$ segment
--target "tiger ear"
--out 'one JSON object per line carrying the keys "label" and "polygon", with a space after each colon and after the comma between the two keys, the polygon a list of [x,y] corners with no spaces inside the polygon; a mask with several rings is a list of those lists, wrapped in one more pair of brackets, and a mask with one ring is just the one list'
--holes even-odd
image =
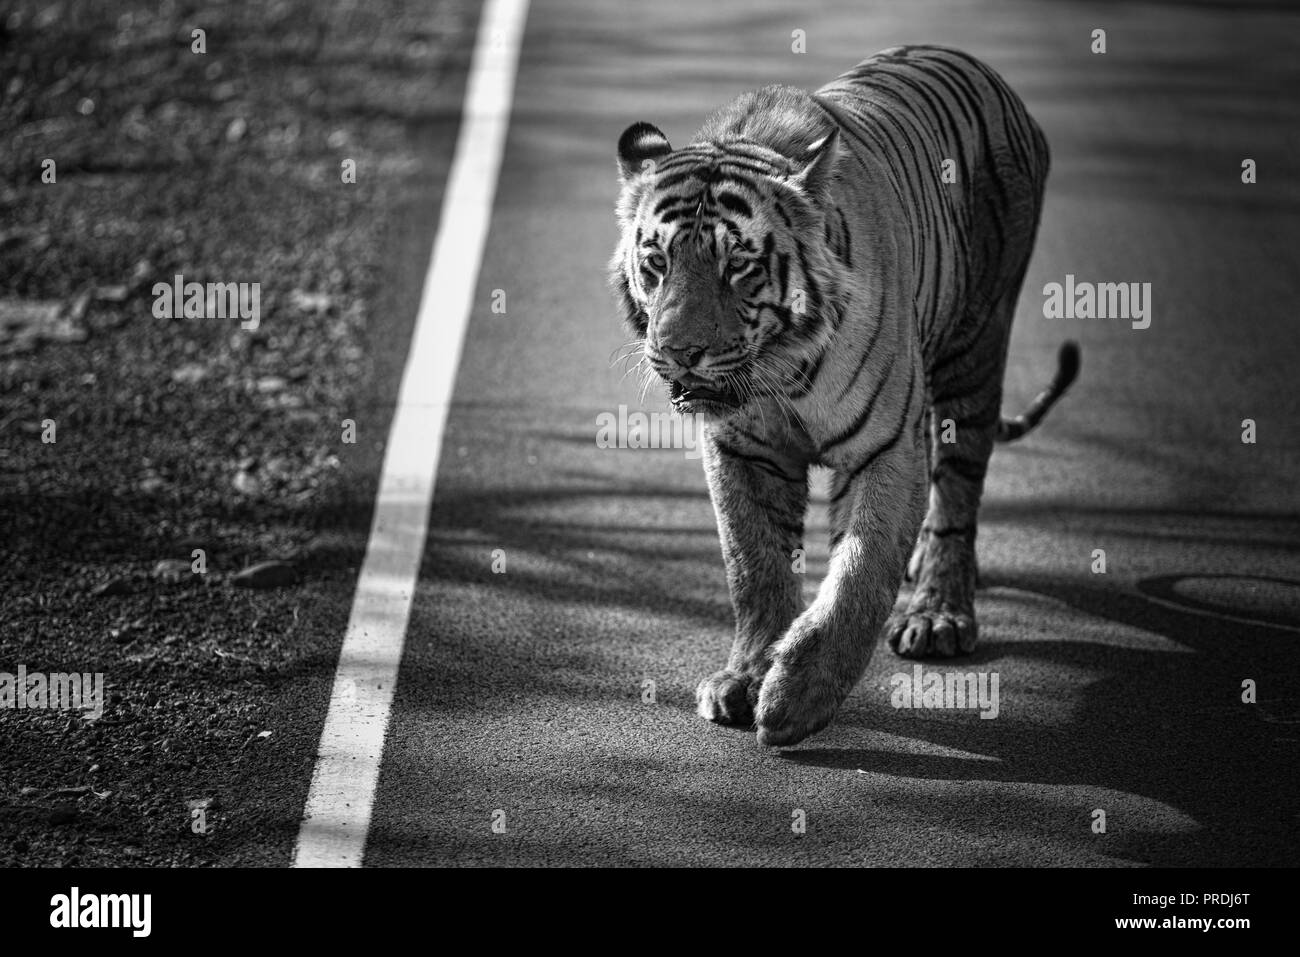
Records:
{"label": "tiger ear", "polygon": [[656,127],[646,122],[638,122],[628,127],[618,141],[618,159],[621,181],[627,182],[644,171],[653,168],[654,161],[670,153],[672,149],[666,136]]}
{"label": "tiger ear", "polygon": [[836,127],[823,137],[810,144],[802,161],[804,165],[793,177],[794,182],[805,192],[814,196],[820,195],[827,187],[834,172],[838,158],[839,131]]}

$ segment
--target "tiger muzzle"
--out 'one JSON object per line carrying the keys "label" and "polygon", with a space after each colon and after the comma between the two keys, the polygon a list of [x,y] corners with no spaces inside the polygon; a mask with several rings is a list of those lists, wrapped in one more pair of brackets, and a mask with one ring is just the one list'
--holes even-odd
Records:
{"label": "tiger muzzle", "polygon": [[670,401],[677,411],[685,413],[732,409],[739,408],[741,403],[738,396],[731,391],[688,373],[670,382]]}

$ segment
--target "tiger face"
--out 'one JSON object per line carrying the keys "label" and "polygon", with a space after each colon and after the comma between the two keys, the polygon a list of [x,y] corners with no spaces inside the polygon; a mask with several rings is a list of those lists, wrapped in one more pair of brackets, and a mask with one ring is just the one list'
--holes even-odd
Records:
{"label": "tiger face", "polygon": [[675,153],[663,133],[647,123],[637,123],[618,142],[622,192],[619,208],[624,234],[612,264],[615,287],[621,292],[630,326],[643,342],[645,363],[668,385],[670,399],[679,412],[726,415],[765,395],[774,395],[823,344],[816,335],[828,282],[820,251],[798,240],[801,229],[821,235],[820,191],[834,154],[833,135],[815,144],[801,165],[767,148],[745,143],[695,143]]}

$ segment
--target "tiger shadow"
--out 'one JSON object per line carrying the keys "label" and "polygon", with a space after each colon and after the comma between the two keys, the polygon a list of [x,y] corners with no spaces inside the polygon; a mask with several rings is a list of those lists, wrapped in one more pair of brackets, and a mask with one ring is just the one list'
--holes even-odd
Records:
{"label": "tiger shadow", "polygon": [[[1188,814],[1200,827],[1190,833],[1131,832],[1112,822],[1106,853],[1154,865],[1280,865],[1291,862],[1300,840],[1300,825],[1294,816],[1282,817],[1294,787],[1291,774],[1279,770],[1290,766],[1296,740],[1277,737],[1284,729],[1275,714],[1279,687],[1296,686],[1297,671],[1289,650],[1294,632],[1276,625],[1229,622],[1155,604],[1138,594],[1053,576],[1016,572],[986,576],[985,584],[1046,596],[1094,619],[1158,634],[1194,653],[1185,654],[1062,638],[1000,642],[995,629],[987,629],[974,656],[932,664],[979,666],[1009,655],[1036,660],[1072,673],[1103,674],[1080,689],[1068,724],[1048,726],[1005,711],[994,721],[926,722],[919,737],[931,744],[994,759],[812,745],[782,753],[783,760],[816,767],[867,770],[905,778],[1097,787],[1153,799]],[[917,739],[919,735],[913,712],[873,708],[847,713],[845,723]],[[1251,677],[1274,688],[1274,708],[1242,704],[1242,679]],[[1079,807],[1080,833],[1086,834],[1092,807]]]}
{"label": "tiger shadow", "polygon": [[[1250,676],[1274,693],[1297,673],[1288,651],[1293,632],[1264,623],[1230,622],[1154,603],[1138,593],[1083,578],[990,567],[982,585],[1005,590],[1008,603],[1027,594],[1055,601],[1094,621],[1157,634],[1190,654],[1063,636],[1000,641],[997,627],[987,627],[973,656],[946,662],[975,668],[1013,658],[1065,673],[1096,675],[1070,695],[1074,704],[1063,721],[1043,723],[1005,708],[998,721],[918,723],[911,714],[851,700],[831,728],[801,745],[772,755],[773,760],[829,770],[866,770],[906,779],[1098,788],[1147,798],[1193,818],[1197,829],[1172,834],[1112,821],[1105,853],[1144,864],[1284,864],[1300,842],[1300,828],[1279,811],[1290,807],[1289,744],[1263,714],[1240,702],[1241,680]],[[510,495],[451,487],[435,502],[424,572],[440,580],[516,590],[544,601],[644,614],[657,634],[669,612],[672,626],[711,635],[684,666],[707,669],[733,626],[711,507],[701,479],[637,483],[576,468],[556,475],[550,488],[514,488]],[[519,546],[551,558],[551,569],[522,568],[494,577],[480,556],[468,561],[469,549]],[[881,750],[847,744],[864,731],[879,731],[997,760]],[[1218,514],[1198,508],[1187,517],[1223,520],[1221,528],[1196,540],[1251,540],[1251,528],[1276,525],[1277,516]],[[1136,514],[1129,509],[1075,508],[1074,520],[1133,524]],[[1035,506],[993,508],[998,523],[1038,522]],[[690,688],[664,689],[661,704],[685,712],[695,710]],[[875,651],[875,668],[887,659],[910,671],[880,640]],[[589,502],[596,515],[579,520],[569,517],[576,503]],[[1087,840],[1090,807],[1079,807],[1080,840]],[[611,531],[606,509],[625,515],[629,524]],[[1053,524],[1072,509],[1065,503],[1053,503]],[[587,662],[593,668],[609,665],[600,655]],[[555,574],[558,559],[573,573]]]}

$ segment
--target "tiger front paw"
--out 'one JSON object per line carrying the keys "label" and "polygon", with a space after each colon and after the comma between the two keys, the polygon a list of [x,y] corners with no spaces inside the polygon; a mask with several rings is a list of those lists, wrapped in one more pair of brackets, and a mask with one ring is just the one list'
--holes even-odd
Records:
{"label": "tiger front paw", "polygon": [[841,683],[832,676],[815,667],[790,667],[778,661],[765,677],[759,693],[756,717],[758,742],[765,746],[780,747],[793,745],[824,728],[833,720],[842,702]]}

